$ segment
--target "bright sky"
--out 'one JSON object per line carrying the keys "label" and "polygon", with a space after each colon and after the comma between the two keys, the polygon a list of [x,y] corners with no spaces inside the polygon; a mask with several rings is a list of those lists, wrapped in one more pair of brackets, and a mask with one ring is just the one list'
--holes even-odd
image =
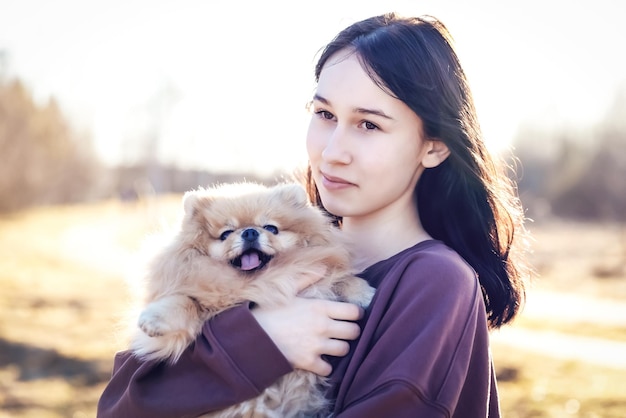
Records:
{"label": "bright sky", "polygon": [[626,80],[626,56],[623,52],[626,30],[619,0],[529,0],[522,2],[490,0],[376,0],[262,1],[155,0],[0,0],[0,50],[6,53],[5,74],[19,76],[42,102],[54,95],[75,125],[92,134],[97,152],[106,163],[129,162],[146,151],[149,138],[158,138],[160,159],[210,170],[240,170],[268,173],[295,168],[305,163],[304,138],[309,115],[303,109],[313,90],[313,67],[315,54],[336,32],[356,20],[393,10],[412,15],[431,14],[441,19],[451,30],[472,87],[486,138],[495,147],[506,146],[522,123],[540,123],[545,126],[590,125],[601,118],[618,83]]}

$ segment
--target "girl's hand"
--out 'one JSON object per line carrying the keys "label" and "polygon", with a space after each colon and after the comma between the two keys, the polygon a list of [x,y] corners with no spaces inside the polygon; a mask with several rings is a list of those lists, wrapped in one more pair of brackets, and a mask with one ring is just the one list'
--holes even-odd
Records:
{"label": "girl's hand", "polygon": [[354,304],[324,300],[295,297],[288,304],[278,307],[266,308],[259,306],[253,308],[252,313],[261,326],[274,342],[294,368],[307,370],[322,376],[328,376],[332,370],[332,366],[322,359],[321,355],[344,356],[349,352],[349,343],[345,340],[355,340],[360,334],[360,327],[355,323],[346,321],[355,321],[362,317],[364,311]]}

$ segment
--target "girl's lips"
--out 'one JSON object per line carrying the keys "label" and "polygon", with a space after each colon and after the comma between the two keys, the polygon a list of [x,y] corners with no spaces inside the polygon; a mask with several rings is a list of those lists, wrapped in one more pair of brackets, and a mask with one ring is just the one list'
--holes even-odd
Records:
{"label": "girl's lips", "polygon": [[355,185],[347,180],[337,177],[330,176],[322,173],[322,185],[328,190],[339,190],[347,188]]}

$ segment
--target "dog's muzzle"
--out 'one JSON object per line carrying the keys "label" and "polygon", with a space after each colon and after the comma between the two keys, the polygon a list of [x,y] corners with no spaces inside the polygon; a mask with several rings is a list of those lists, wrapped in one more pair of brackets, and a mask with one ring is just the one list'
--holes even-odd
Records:
{"label": "dog's muzzle", "polygon": [[241,237],[243,240],[243,250],[241,255],[231,260],[231,264],[235,267],[243,271],[248,272],[256,271],[262,268],[271,260],[272,256],[269,255],[260,250],[258,240],[259,236],[259,232],[252,228],[248,228],[241,233]]}

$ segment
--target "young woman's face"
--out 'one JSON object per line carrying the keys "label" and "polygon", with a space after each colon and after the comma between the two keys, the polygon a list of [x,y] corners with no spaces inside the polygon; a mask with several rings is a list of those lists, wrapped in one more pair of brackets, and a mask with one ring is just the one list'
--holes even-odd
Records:
{"label": "young woman's face", "polygon": [[345,217],[366,217],[383,213],[383,218],[390,219],[407,210],[416,211],[412,196],[417,181],[424,168],[422,160],[427,152],[427,143],[432,142],[424,140],[421,119],[403,102],[389,95],[373,82],[362,67],[355,53],[340,51],[329,59],[321,71],[317,88],[312,104],[312,116],[307,135],[307,149],[313,177],[325,208],[334,215]]}

